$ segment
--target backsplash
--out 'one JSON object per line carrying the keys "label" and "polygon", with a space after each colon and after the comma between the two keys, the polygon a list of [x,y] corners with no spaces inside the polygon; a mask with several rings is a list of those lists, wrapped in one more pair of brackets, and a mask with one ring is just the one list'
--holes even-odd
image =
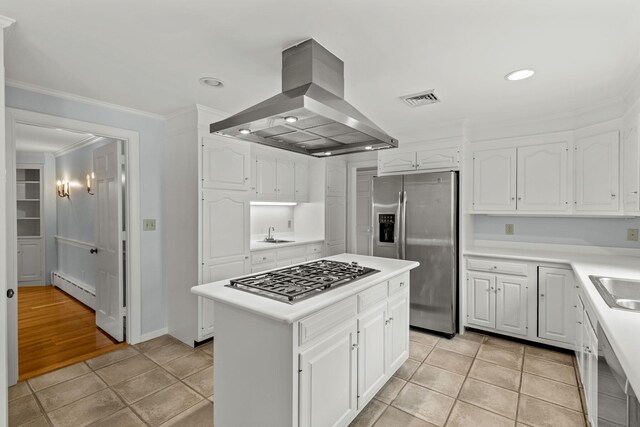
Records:
{"label": "backsplash", "polygon": [[266,236],[268,233],[269,226],[275,227],[275,235],[277,236],[282,233],[290,233],[294,231],[294,206],[251,206],[250,221],[250,233],[253,237],[255,235]]}

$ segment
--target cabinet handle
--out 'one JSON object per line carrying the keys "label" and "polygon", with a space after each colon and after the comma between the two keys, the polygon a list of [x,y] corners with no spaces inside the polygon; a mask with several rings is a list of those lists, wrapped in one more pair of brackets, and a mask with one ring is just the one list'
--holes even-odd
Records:
{"label": "cabinet handle", "polygon": [[352,350],[354,350],[358,348],[358,344],[356,343],[355,342],[352,346]]}
{"label": "cabinet handle", "polygon": [[389,325],[390,324],[390,320],[386,319],[388,320],[385,320],[385,325]]}
{"label": "cabinet handle", "polygon": [[393,317],[390,317],[389,320],[391,322],[394,320]]}
{"label": "cabinet handle", "polygon": [[402,287],[405,285],[405,282],[400,282],[399,286]]}

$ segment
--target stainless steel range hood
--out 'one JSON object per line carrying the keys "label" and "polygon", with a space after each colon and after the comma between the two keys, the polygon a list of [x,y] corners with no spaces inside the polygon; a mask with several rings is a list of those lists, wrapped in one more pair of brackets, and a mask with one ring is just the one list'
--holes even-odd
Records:
{"label": "stainless steel range hood", "polygon": [[399,142],[388,135],[343,99],[344,95],[344,63],[312,38],[282,52],[282,93],[230,117],[210,125],[210,132],[300,153],[321,157],[397,147]]}

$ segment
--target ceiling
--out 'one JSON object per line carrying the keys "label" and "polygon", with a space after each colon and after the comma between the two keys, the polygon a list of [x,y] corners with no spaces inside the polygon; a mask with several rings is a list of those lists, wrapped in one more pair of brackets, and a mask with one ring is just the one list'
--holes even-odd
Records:
{"label": "ceiling", "polygon": [[18,123],[15,127],[16,137],[16,151],[29,152],[49,152],[54,153],[75,144],[94,138],[96,136],[89,134],[69,131],[61,129],[30,125]]}
{"label": "ceiling", "polygon": [[[37,0],[4,0],[0,13],[18,20],[6,37],[7,78],[163,115],[197,103],[233,114],[280,92],[281,50],[312,36],[345,62],[345,99],[393,136],[405,141],[421,137],[426,126],[462,120],[513,120],[537,118],[581,111],[623,96],[640,65],[640,3],[636,0],[299,0],[191,1],[153,0],[125,1]],[[410,109],[398,97],[435,88],[442,103]],[[517,83],[503,79],[508,72],[527,67],[537,70],[534,77]],[[222,89],[209,88],[197,83],[201,76],[213,76],[225,81]]]}

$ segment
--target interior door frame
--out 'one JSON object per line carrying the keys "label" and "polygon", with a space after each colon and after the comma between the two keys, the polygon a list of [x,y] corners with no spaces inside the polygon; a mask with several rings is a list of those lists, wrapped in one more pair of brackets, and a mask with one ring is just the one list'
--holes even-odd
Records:
{"label": "interior door frame", "polygon": [[356,221],[357,199],[356,195],[357,191],[357,173],[358,169],[377,169],[378,164],[377,159],[377,152],[376,157],[370,160],[350,161],[347,164],[347,235],[346,248],[348,253],[354,253],[356,246],[357,236],[356,227]]}
{"label": "interior door frame", "polygon": [[[126,205],[126,281],[127,285],[126,294],[127,301],[126,314],[127,343],[135,344],[141,341],[141,224],[140,201],[140,154],[139,133],[134,131],[14,108],[6,108],[6,131],[7,191],[6,200],[7,206],[15,206],[16,166],[15,150],[16,124],[23,124],[65,129],[121,140],[124,146],[126,189],[125,201]],[[7,279],[6,288],[11,283],[17,283],[17,246],[16,214],[15,209],[7,209],[6,219],[7,223]],[[14,326],[10,319],[9,307],[7,307],[7,349],[10,354],[8,358],[8,385],[16,384],[18,378],[17,311]],[[7,288],[0,290],[6,293]],[[12,251],[9,245],[14,246]]]}

